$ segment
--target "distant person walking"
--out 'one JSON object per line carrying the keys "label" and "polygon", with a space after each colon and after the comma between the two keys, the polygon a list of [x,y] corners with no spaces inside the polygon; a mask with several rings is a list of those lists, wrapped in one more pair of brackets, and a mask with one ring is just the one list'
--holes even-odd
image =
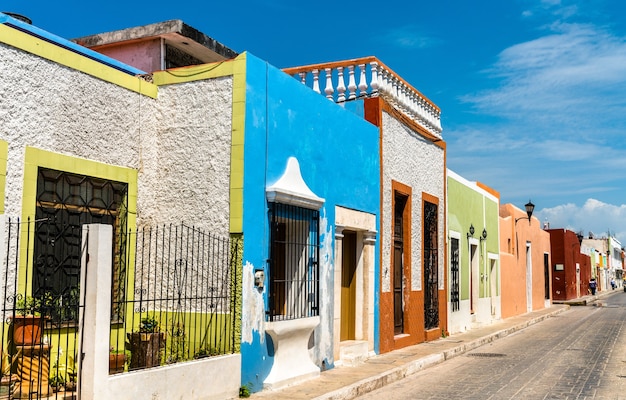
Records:
{"label": "distant person walking", "polygon": [[611,278],[611,286],[613,290],[616,288],[616,283],[614,279],[615,278]]}
{"label": "distant person walking", "polygon": [[596,293],[597,287],[597,283],[595,278],[592,278],[589,283],[589,288],[591,292],[591,295],[595,295]]}

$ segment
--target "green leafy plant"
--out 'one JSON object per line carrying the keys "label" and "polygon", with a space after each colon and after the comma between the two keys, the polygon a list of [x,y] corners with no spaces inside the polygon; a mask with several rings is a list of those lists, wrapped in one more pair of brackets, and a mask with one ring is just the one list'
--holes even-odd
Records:
{"label": "green leafy plant", "polygon": [[50,385],[57,391],[64,389],[69,390],[74,390],[76,386],[76,377],[77,375],[75,361],[75,357],[69,356],[65,359],[61,358],[64,351],[60,350],[56,360],[54,362],[51,367],[52,374],[49,378]]}
{"label": "green leafy plant", "polygon": [[251,386],[253,386],[249,383],[250,384],[243,385],[240,387],[239,392],[239,397],[242,398],[247,398],[251,396]]}
{"label": "green leafy plant", "polygon": [[50,310],[54,309],[57,305],[58,301],[51,292],[47,292],[42,295],[36,296],[25,296],[18,299],[16,303],[16,313],[20,315],[31,315],[35,316],[50,315]]}
{"label": "green leafy plant", "polygon": [[208,349],[203,347],[202,347],[195,352],[193,358],[195,359],[199,359],[218,355],[221,353],[217,349],[212,347]]}
{"label": "green leafy plant", "polygon": [[62,376],[58,375],[55,374],[49,378],[49,384],[53,389],[56,392],[60,391],[64,388],[65,384],[65,380]]}
{"label": "green leafy plant", "polygon": [[160,332],[160,323],[158,319],[157,319],[153,316],[147,316],[143,318],[142,318],[140,322],[139,329],[138,331],[141,333],[155,333]]}
{"label": "green leafy plant", "polygon": [[168,332],[170,339],[170,346],[168,351],[168,355],[166,361],[168,363],[174,363],[186,360],[185,359],[185,328],[183,324],[179,322],[174,324],[172,321],[171,327]]}
{"label": "green leafy plant", "polygon": [[29,315],[40,316],[41,314],[42,303],[41,298],[28,296],[25,296],[17,300],[16,307],[16,313],[20,315]]}

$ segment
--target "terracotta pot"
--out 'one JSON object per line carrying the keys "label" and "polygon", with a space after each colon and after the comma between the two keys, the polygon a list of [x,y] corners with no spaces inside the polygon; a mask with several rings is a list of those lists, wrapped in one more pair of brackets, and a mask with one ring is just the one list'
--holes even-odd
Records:
{"label": "terracotta pot", "polygon": [[41,344],[41,342],[44,326],[44,317],[30,315],[22,316],[19,315],[12,318],[13,339],[15,346],[32,346]]}
{"label": "terracotta pot", "polygon": [[110,354],[109,357],[109,372],[110,374],[114,374],[119,373],[124,371],[124,364],[125,366],[126,357],[124,353],[120,353],[116,354]]}

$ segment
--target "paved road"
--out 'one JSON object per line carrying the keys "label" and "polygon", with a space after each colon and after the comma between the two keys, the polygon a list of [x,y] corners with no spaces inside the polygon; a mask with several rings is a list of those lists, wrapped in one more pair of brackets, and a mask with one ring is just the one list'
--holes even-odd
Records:
{"label": "paved road", "polygon": [[399,399],[439,399],[443,400],[472,399],[626,399],[626,292],[617,291],[593,304],[583,307],[574,307],[563,313],[468,353],[445,362],[363,396],[358,399],[394,400]]}

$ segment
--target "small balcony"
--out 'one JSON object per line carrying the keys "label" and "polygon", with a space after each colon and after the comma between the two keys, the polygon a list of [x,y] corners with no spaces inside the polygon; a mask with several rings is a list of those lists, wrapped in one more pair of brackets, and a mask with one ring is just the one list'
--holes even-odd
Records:
{"label": "small balcony", "polygon": [[284,72],[292,76],[311,88],[316,92],[325,95],[329,100],[339,103],[366,97],[381,97],[401,112],[421,126],[433,135],[441,139],[442,130],[440,116],[441,110],[417,90],[375,57],[363,58],[297,67],[283,69]]}

